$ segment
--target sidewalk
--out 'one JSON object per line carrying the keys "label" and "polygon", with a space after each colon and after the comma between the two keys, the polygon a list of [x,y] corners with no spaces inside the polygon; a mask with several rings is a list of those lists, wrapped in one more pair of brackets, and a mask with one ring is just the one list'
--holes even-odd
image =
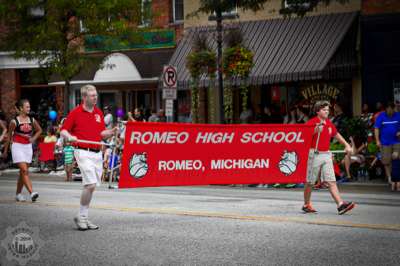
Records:
{"label": "sidewalk", "polygon": [[[383,182],[382,180],[373,180],[368,182],[354,182],[344,183],[338,184],[339,189],[344,192],[390,192],[389,189],[388,184]],[[65,172],[62,170],[56,171],[58,172],[42,173],[36,172],[36,169],[30,169],[30,178],[34,181],[60,182],[64,182]],[[0,171],[0,179],[7,180],[15,180],[18,176],[18,169],[8,169]],[[267,190],[276,190],[274,188],[260,188],[243,186],[238,186],[229,188],[236,189],[246,189]],[[278,188],[277,190],[285,190],[289,191],[294,190],[304,190],[301,188],[288,189],[282,188]],[[73,181],[76,182],[81,182],[79,181]],[[400,191],[398,194],[400,195]]]}

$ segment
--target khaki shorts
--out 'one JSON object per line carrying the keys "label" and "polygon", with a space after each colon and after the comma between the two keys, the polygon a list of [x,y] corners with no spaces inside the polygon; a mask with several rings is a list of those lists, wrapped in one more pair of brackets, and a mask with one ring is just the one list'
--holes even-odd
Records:
{"label": "khaki shorts", "polygon": [[101,184],[101,180],[103,169],[103,165],[102,152],[95,152],[79,149],[74,149],[74,156],[76,160],[82,175],[82,181],[83,185],[95,184],[99,187]]}
{"label": "khaki shorts", "polygon": [[400,155],[400,144],[395,144],[393,145],[382,145],[381,149],[382,155],[382,162],[384,165],[388,165],[391,164],[393,152],[397,152],[398,155]]}
{"label": "khaki shorts", "polygon": [[308,159],[307,170],[307,183],[314,184],[320,176],[321,181],[334,182],[336,181],[336,179],[333,166],[332,155],[330,152],[324,152],[316,154],[315,155],[314,150],[310,150]]}

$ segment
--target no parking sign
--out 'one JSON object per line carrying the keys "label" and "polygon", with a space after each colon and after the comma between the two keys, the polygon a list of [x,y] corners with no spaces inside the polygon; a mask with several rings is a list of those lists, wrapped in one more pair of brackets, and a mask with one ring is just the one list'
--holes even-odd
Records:
{"label": "no parking sign", "polygon": [[163,73],[163,84],[164,88],[175,88],[176,90],[177,84],[177,72],[176,67],[172,66],[164,66]]}

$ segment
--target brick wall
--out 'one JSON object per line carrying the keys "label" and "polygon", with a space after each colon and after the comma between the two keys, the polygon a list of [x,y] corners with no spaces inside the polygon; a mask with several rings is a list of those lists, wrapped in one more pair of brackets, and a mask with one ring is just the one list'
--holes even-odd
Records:
{"label": "brick wall", "polygon": [[19,84],[17,75],[18,75],[17,71],[13,69],[4,69],[0,71],[0,94],[1,92],[0,101],[0,105],[8,120],[15,115],[15,103],[19,96]]}
{"label": "brick wall", "polygon": [[400,12],[400,1],[398,0],[363,0],[362,3],[362,14],[365,15],[372,15],[386,13],[396,13]]}
{"label": "brick wall", "polygon": [[59,118],[63,116],[64,104],[64,90],[63,86],[56,86],[55,90],[56,96],[56,108],[58,112],[58,116]]}
{"label": "brick wall", "polygon": [[152,3],[152,11],[154,16],[153,19],[153,24],[155,27],[168,28],[169,24],[172,20],[171,18],[172,12],[172,7],[170,2],[172,1],[168,0],[153,0]]}
{"label": "brick wall", "polygon": [[183,31],[183,24],[176,24],[172,23],[173,21],[173,13],[172,0],[153,0],[152,3],[152,9],[154,17],[153,18],[153,25],[154,27],[163,28],[168,28],[175,29],[176,36],[176,40],[177,42],[181,39]]}

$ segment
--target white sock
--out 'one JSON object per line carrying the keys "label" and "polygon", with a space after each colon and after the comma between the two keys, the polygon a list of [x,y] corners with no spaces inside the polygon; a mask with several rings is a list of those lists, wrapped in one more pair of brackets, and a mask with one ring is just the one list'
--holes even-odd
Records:
{"label": "white sock", "polygon": [[89,207],[88,205],[84,206],[85,205],[80,205],[79,216],[82,217],[88,217],[88,213]]}

